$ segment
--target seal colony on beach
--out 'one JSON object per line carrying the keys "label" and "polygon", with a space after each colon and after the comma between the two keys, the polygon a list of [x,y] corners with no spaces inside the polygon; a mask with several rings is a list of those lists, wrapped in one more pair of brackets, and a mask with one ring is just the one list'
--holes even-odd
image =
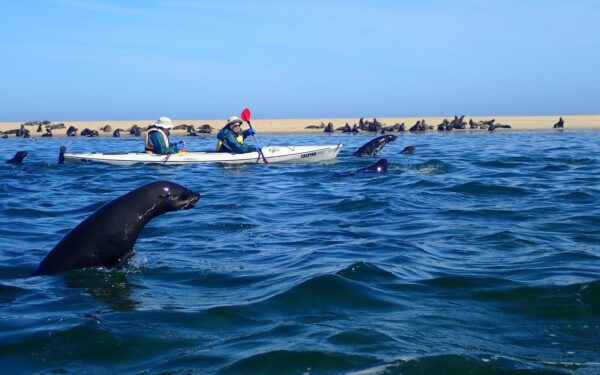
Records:
{"label": "seal colony on beach", "polygon": [[[371,119],[362,118],[274,119],[253,119],[253,125],[258,134],[275,133],[279,134],[292,133],[323,133],[325,128],[329,129],[329,134],[342,133],[352,134],[369,132],[370,133],[407,132],[419,122],[420,127],[416,126],[414,133],[459,131],[463,132],[488,130],[491,120],[496,130],[552,130],[557,123],[556,129],[560,129],[561,120],[558,116],[501,116],[477,117],[460,116],[444,117],[379,117]],[[111,121],[67,121],[53,122],[47,121],[11,122],[0,122],[0,138],[27,137],[39,139],[45,128],[50,128],[54,137],[67,135],[75,137],[81,136],[80,130],[96,131],[98,137],[127,136],[142,136],[152,122],[151,120]],[[211,137],[215,130],[222,126],[224,119],[200,119],[198,120],[174,120],[174,128],[172,134],[178,136]],[[600,115],[584,115],[570,116],[562,115],[563,129],[567,123],[569,129],[600,129]],[[463,120],[454,122],[453,117],[458,120]],[[113,131],[106,132],[109,127]],[[37,129],[43,130],[37,133]],[[95,133],[90,134],[95,137]]]}

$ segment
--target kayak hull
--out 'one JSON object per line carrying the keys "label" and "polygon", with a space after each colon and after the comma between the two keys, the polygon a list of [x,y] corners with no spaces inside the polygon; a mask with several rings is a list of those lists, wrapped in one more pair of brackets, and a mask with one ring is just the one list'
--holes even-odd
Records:
{"label": "kayak hull", "polygon": [[[143,152],[123,153],[82,153],[76,154],[64,153],[65,163],[104,163],[116,165],[124,165],[145,164],[178,165],[206,163],[237,164],[249,164],[264,163],[262,157],[256,152],[237,154],[210,151],[208,152],[183,152],[175,154],[163,155],[152,154]],[[321,162],[335,159],[342,147],[342,143],[337,145],[307,146],[269,146],[261,148],[268,163],[310,163]]]}

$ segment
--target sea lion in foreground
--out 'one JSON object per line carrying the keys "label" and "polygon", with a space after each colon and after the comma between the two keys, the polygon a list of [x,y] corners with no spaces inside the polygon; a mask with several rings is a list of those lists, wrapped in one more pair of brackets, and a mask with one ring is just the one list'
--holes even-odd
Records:
{"label": "sea lion in foreground", "polygon": [[359,148],[357,150],[353,155],[359,157],[370,156],[374,156],[388,143],[397,139],[397,135],[385,135],[376,138],[368,142]]}
{"label": "sea lion in foreground", "polygon": [[5,162],[5,163],[10,164],[20,164],[22,163],[24,158],[28,155],[28,152],[26,151],[17,151],[13,158]]}
{"label": "sea lion in foreground", "polygon": [[335,173],[335,177],[340,177],[353,176],[359,173],[383,173],[387,172],[388,166],[388,161],[385,159],[380,159],[375,163],[367,167],[361,168],[357,170],[352,172],[340,173]]}
{"label": "sea lion in foreground", "polygon": [[193,208],[201,195],[178,184],[167,181],[156,181],[138,188],[104,205],[68,233],[45,257],[31,276],[54,274],[74,269],[95,266],[113,267],[130,256],[137,238],[145,225],[153,218],[168,212]]}

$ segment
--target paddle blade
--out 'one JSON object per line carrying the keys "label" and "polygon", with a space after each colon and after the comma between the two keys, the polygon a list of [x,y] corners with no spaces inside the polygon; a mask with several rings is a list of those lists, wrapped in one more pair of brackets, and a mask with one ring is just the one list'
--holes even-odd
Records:
{"label": "paddle blade", "polygon": [[250,109],[246,108],[242,111],[241,115],[241,119],[245,122],[249,122],[251,117]]}

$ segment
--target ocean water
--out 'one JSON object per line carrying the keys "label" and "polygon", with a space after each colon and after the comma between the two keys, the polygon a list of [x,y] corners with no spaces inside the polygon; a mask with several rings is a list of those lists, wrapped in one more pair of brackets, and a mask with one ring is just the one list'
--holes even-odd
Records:
{"label": "ocean water", "polygon": [[[137,150],[143,146],[140,138],[0,139],[0,149],[6,161],[18,150],[30,151],[22,166],[0,165],[0,364],[3,373],[57,373],[348,374],[600,374],[600,131],[530,132],[494,132],[404,135],[386,146],[376,158],[354,158],[351,153],[375,135],[260,135],[261,144],[345,144],[336,162],[304,165],[192,166],[162,166],[56,165],[59,146],[66,145],[71,152]],[[136,256],[120,269],[87,269],[51,276],[27,278],[44,256],[67,232],[105,203],[156,178],[175,181],[203,195],[195,208],[158,216],[146,226],[135,245]],[[382,156],[390,162],[388,173],[336,176],[372,164]],[[186,138],[190,150],[213,148],[214,138]],[[406,145],[416,145],[414,155],[399,154]]]}

